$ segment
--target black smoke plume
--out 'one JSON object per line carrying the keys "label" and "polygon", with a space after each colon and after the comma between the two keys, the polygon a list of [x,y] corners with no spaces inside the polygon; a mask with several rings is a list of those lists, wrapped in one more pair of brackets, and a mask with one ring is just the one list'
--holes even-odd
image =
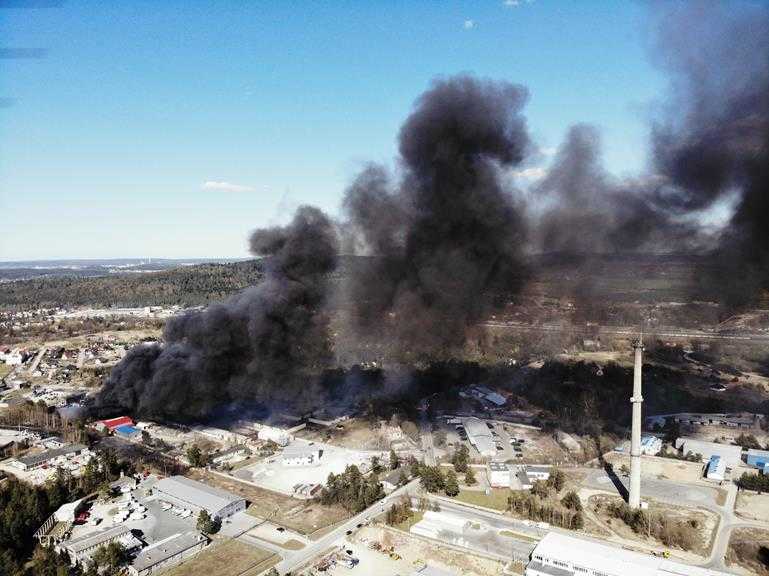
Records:
{"label": "black smoke plume", "polygon": [[335,229],[329,219],[315,207],[301,207],[288,226],[254,231],[250,239],[251,253],[265,257],[265,275],[262,282],[204,310],[187,313],[169,320],[164,330],[164,345],[141,345],[132,349],[121,363],[115,367],[97,399],[97,406],[105,411],[127,411],[143,417],[168,417],[179,420],[200,418],[234,402],[248,406],[312,403],[319,376],[330,360],[331,354],[325,305],[329,274],[336,266],[338,249]]}
{"label": "black smoke plume", "polygon": [[[649,173],[635,179],[616,180],[604,171],[600,157],[600,140],[596,129],[586,125],[572,126],[545,178],[533,189],[536,197],[548,207],[535,224],[535,247],[545,252],[556,252],[571,258],[581,266],[586,283],[593,277],[593,255],[640,252],[709,254],[717,277],[710,290],[728,306],[747,304],[769,286],[769,229],[764,220],[769,211],[767,168],[769,164],[769,10],[766,5],[726,7],[716,3],[659,4],[656,56],[670,77],[674,96],[652,127],[652,165]],[[706,213],[733,203],[733,214],[721,228],[703,224]],[[588,286],[580,285],[575,295],[585,306],[596,297]]]}
{"label": "black smoke plume", "polygon": [[525,223],[510,191],[500,177],[500,169],[520,164],[530,143],[521,110],[528,96],[525,89],[516,85],[483,81],[465,75],[437,81],[418,99],[414,110],[402,127],[399,136],[400,163],[396,178],[377,165],[366,168],[346,192],[344,203],[349,229],[364,253],[373,256],[367,266],[356,269],[349,281],[349,297],[355,329],[366,335],[383,337],[413,358],[450,354],[464,343],[467,328],[485,316],[491,308],[519,289],[524,276],[523,253],[525,237]]}
{"label": "black smoke plume", "polygon": [[769,290],[769,227],[766,222],[769,209],[769,4],[738,4],[698,3],[686,5],[675,4],[673,11],[662,16],[659,49],[661,63],[672,74],[675,97],[665,120],[654,127],[654,154],[657,170],[666,180],[655,201],[673,213],[684,213],[708,208],[731,199],[734,205],[733,214],[723,230],[715,253],[721,268],[729,273],[720,275],[715,284],[727,304],[740,305],[748,303],[762,289]]}

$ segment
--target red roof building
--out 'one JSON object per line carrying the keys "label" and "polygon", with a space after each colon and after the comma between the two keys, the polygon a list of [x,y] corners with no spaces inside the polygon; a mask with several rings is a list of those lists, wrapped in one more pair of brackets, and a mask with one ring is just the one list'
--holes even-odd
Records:
{"label": "red roof building", "polygon": [[134,426],[134,421],[130,417],[124,416],[115,418],[104,420],[97,422],[97,428],[104,430],[114,431],[114,429],[125,425]]}

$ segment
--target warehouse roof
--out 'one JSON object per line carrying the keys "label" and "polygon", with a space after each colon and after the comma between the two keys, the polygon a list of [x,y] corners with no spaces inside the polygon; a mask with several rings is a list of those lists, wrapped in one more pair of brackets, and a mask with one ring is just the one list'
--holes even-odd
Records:
{"label": "warehouse roof", "polygon": [[464,426],[470,441],[482,455],[492,456],[496,454],[496,448],[490,430],[482,420],[472,417],[464,420]]}
{"label": "warehouse roof", "polygon": [[109,419],[99,421],[99,423],[112,430],[120,426],[127,425],[134,425],[134,421],[129,417],[124,416],[120,417]]}
{"label": "warehouse roof", "polygon": [[219,510],[234,502],[244,500],[244,498],[231,493],[182,476],[173,476],[160,480],[155,485],[153,489],[167,494],[196,508],[203,508],[211,513]]}
{"label": "warehouse roof", "polygon": [[689,565],[608,545],[585,539],[573,537],[551,531],[538,543],[532,554],[535,562],[539,563],[537,556],[547,559],[556,559],[569,562],[573,565],[582,567],[611,576],[727,576],[724,572]]}
{"label": "warehouse roof", "polygon": [[66,549],[74,553],[78,553],[89,549],[93,547],[120,537],[127,533],[131,533],[131,529],[124,525],[109,528],[97,532],[93,532],[71,540],[65,544]]}
{"label": "warehouse roof", "polygon": [[81,444],[71,444],[58,448],[47,450],[40,453],[27,456],[18,459],[18,461],[28,467],[37,465],[43,463],[61,456],[68,455],[74,453],[78,453],[86,449],[87,447]]}
{"label": "warehouse roof", "polygon": [[184,533],[178,533],[168,537],[155,543],[141,551],[132,563],[132,567],[137,571],[142,571],[148,569],[177,555],[197,545],[201,542],[208,539],[199,532],[195,531]]}

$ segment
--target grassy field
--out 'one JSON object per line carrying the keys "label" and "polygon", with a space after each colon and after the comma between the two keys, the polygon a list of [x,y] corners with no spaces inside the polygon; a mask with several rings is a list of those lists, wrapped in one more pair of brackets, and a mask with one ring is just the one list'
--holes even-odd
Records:
{"label": "grassy field", "polygon": [[234,540],[230,540],[223,543],[211,545],[192,558],[164,573],[167,576],[209,576],[213,575],[222,576],[255,576],[281,560],[279,556],[270,552]]}
{"label": "grassy field", "polygon": [[492,489],[491,494],[487,495],[483,492],[479,491],[461,490],[456,499],[466,503],[502,511],[507,510],[507,501],[510,491],[506,489]]}
{"label": "grassy field", "polygon": [[409,532],[411,527],[415,524],[422,520],[424,515],[424,511],[416,510],[409,518],[402,522],[393,526],[393,527],[404,531]]}

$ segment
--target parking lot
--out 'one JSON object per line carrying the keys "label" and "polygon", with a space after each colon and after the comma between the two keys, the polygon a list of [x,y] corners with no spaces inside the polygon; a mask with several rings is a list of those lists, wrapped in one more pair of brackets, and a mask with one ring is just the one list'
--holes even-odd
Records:
{"label": "parking lot", "polygon": [[[522,463],[533,461],[539,451],[536,447],[532,436],[539,433],[535,430],[514,424],[484,420],[485,425],[491,434],[497,453],[494,459],[505,460],[514,460]],[[468,446],[472,460],[484,458],[470,441],[465,430],[464,424],[453,424],[449,423],[446,431],[447,435],[447,444],[455,447],[461,444]],[[463,422],[467,420],[466,418],[458,418]]]}

